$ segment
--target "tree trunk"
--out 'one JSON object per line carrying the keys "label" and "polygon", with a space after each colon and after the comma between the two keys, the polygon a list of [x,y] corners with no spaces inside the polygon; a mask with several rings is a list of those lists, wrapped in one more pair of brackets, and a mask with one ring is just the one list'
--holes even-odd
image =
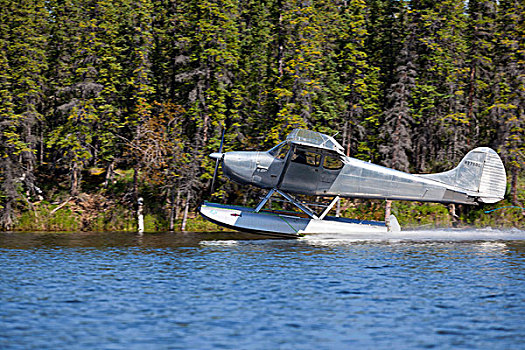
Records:
{"label": "tree trunk", "polygon": [[17,195],[16,186],[14,180],[13,164],[8,156],[3,160],[0,159],[0,166],[3,171],[4,178],[1,184],[0,190],[5,197],[0,206],[0,228],[3,229],[8,230],[12,229],[15,223],[15,217],[13,209],[13,205],[14,205],[18,196]]}
{"label": "tree trunk", "polygon": [[518,184],[518,167],[517,167],[513,165],[511,168],[511,185],[510,192],[511,202],[513,205],[520,206],[520,202],[519,204],[518,202],[517,196],[518,192],[517,188]]}
{"label": "tree trunk", "polygon": [[108,187],[109,183],[113,181],[114,173],[114,162],[111,162],[108,166],[107,168],[105,180],[103,185],[105,189],[106,188]]}
{"label": "tree trunk", "polygon": [[350,156],[351,142],[351,132],[349,129],[349,124],[350,124],[348,120],[346,120],[344,126],[344,132],[343,139],[345,143],[346,155],[346,156]]}
{"label": "tree trunk", "polygon": [[133,201],[136,202],[138,198],[138,175],[139,171],[138,167],[136,167],[134,168],[133,179]]}
{"label": "tree trunk", "polygon": [[279,0],[277,4],[278,10],[279,8],[278,29],[277,41],[278,50],[277,54],[278,66],[279,79],[283,78],[284,72],[284,38],[285,36],[282,21],[282,17],[283,7],[282,2],[283,1]]}
{"label": "tree trunk", "polygon": [[39,163],[40,166],[43,165],[44,161],[44,132],[42,127],[41,131],[40,140],[39,139],[40,145]]}
{"label": "tree trunk", "polygon": [[[470,72],[469,89],[467,100],[467,122],[470,123],[472,122],[473,114],[474,114],[473,109],[474,102],[475,86],[475,79],[476,67],[473,65]],[[477,138],[477,133],[475,135]]]}
{"label": "tree trunk", "polygon": [[457,227],[458,223],[458,216],[456,213],[456,208],[455,204],[450,204],[449,207],[449,211],[451,215],[452,219],[451,219],[453,228],[454,227]]}
{"label": "tree trunk", "polygon": [[388,228],[390,224],[391,207],[392,201],[388,200],[386,201],[385,210],[385,223]]}
{"label": "tree trunk", "polygon": [[172,232],[174,231],[174,220],[176,203],[175,202],[175,192],[174,188],[171,188],[170,191],[170,197],[171,205],[169,215],[169,231]]}
{"label": "tree trunk", "polygon": [[9,198],[4,202],[0,218],[0,227],[6,230],[9,230],[13,228],[14,224],[14,216],[12,206],[13,201]]}
{"label": "tree trunk", "polygon": [[78,164],[74,163],[71,174],[71,196],[78,196],[79,192],[80,174],[80,169],[78,166]]}
{"label": "tree trunk", "polygon": [[190,190],[188,190],[187,195],[187,197],[184,210],[183,219],[182,217],[181,231],[185,231],[189,207],[190,200],[191,198],[191,194]]}
{"label": "tree trunk", "polygon": [[137,215],[138,229],[138,233],[140,234],[144,233],[144,226],[143,207],[143,199],[141,196],[137,201]]}
{"label": "tree trunk", "polygon": [[385,210],[385,222],[388,219],[391,214],[391,207],[392,201],[388,200],[386,201]]}
{"label": "tree trunk", "polygon": [[177,191],[177,195],[175,203],[175,220],[179,218],[180,216],[180,210],[181,204],[180,206],[181,198],[181,191],[179,188]]}

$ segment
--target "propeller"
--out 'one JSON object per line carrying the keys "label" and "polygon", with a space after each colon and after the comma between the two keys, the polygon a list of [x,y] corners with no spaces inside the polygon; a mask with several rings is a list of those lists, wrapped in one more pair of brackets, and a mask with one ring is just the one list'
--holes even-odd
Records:
{"label": "propeller", "polygon": [[214,191],[214,187],[217,176],[218,169],[220,162],[223,158],[224,157],[224,153],[222,153],[224,141],[225,132],[225,128],[223,128],[222,132],[220,145],[219,150],[219,152],[215,153],[211,153],[209,156],[212,158],[216,159],[216,162],[212,180],[210,188],[210,196]]}

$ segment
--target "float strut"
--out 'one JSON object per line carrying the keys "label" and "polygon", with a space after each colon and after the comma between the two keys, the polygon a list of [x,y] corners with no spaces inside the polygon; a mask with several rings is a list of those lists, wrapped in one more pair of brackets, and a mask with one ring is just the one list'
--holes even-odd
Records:
{"label": "float strut", "polygon": [[284,192],[277,189],[276,190],[278,193],[289,201],[313,219],[318,220],[319,218],[314,212],[304,205],[290,195]]}
{"label": "float strut", "polygon": [[337,202],[339,201],[340,197],[338,196],[336,196],[330,203],[326,209],[323,212],[320,216],[319,219],[321,220],[325,218],[325,217]]}
{"label": "float strut", "polygon": [[257,212],[259,212],[264,206],[274,193],[275,193],[276,189],[272,188],[259,204],[257,206],[254,211]]}

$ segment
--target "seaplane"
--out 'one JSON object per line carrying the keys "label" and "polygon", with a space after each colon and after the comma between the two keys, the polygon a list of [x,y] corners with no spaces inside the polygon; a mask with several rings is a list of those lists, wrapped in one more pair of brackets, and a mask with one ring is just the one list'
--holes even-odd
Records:
{"label": "seaplane", "polygon": [[[343,147],[331,136],[310,130],[294,129],[285,140],[267,151],[239,151],[223,152],[224,132],[218,152],[209,155],[216,160],[212,184],[213,189],[220,163],[225,176],[238,184],[255,186],[268,191],[255,208],[206,202],[199,207],[200,214],[211,222],[234,230],[281,237],[301,237],[305,235],[323,233],[346,234],[378,234],[382,235],[402,230],[394,215],[387,215],[384,221],[359,220],[328,215],[341,198],[351,198],[412,201],[475,205],[482,203],[494,203],[504,198],[506,187],[506,173],[502,160],[492,148],[479,147],[468,152],[456,167],[446,172],[427,174],[411,174],[346,156]],[[298,209],[294,211],[276,210],[265,207],[273,198]],[[329,202],[306,202],[298,197],[328,198]]]}

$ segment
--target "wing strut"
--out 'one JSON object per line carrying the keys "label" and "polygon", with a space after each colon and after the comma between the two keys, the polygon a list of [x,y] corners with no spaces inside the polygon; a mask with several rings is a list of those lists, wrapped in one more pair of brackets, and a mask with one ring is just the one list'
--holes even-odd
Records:
{"label": "wing strut", "polygon": [[276,186],[275,187],[276,190],[280,187],[284,179],[284,177],[287,171],[291,161],[293,154],[295,153],[296,147],[295,145],[291,144],[290,150],[289,150],[285,160],[285,163],[282,170],[280,175]]}

